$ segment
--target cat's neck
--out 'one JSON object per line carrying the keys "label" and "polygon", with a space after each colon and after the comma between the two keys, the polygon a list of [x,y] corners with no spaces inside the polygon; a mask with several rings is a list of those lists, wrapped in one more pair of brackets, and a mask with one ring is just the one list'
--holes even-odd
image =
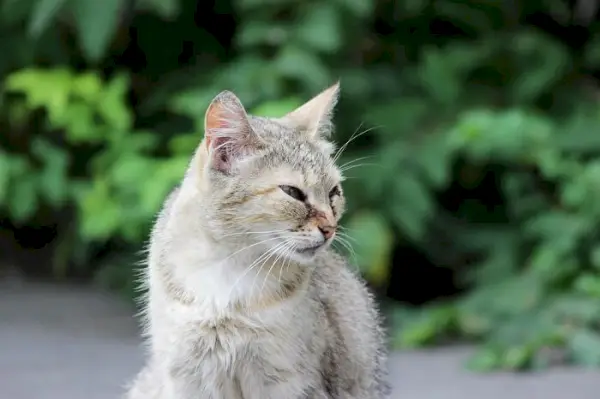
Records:
{"label": "cat's neck", "polygon": [[161,285],[169,297],[188,306],[196,306],[212,309],[215,313],[250,312],[275,306],[302,293],[306,286],[310,273],[310,268],[276,254],[272,254],[258,249],[261,245],[235,243],[216,240],[208,233],[196,230],[194,237],[178,243],[171,249],[168,262],[159,267]]}

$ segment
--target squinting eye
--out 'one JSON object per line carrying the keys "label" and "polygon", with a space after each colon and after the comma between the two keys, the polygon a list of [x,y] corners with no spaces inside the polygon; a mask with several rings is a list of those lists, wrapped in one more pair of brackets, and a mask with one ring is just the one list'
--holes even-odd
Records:
{"label": "squinting eye", "polygon": [[292,186],[282,185],[278,187],[280,187],[282,191],[283,191],[290,196],[296,200],[304,202],[306,199],[306,195],[299,189]]}
{"label": "squinting eye", "polygon": [[341,194],[339,186],[335,186],[330,192],[329,195],[329,197],[331,200],[334,196],[339,195]]}

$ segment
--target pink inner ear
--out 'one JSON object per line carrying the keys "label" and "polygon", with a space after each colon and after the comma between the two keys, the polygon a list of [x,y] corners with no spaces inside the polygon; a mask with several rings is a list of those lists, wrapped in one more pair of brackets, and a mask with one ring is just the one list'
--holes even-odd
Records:
{"label": "pink inner ear", "polygon": [[224,114],[223,105],[217,102],[210,105],[210,107],[207,111],[205,119],[205,131],[207,148],[210,148],[213,137],[212,132],[216,129],[220,129],[228,127],[227,121],[223,119]]}

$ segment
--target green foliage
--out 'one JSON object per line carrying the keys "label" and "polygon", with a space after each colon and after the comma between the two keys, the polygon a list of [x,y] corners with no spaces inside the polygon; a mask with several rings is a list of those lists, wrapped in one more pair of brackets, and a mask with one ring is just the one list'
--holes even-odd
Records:
{"label": "green foliage", "polygon": [[[385,3],[364,0],[306,1],[242,0],[218,2],[214,10],[194,0],[21,0],[0,0],[0,31],[2,95],[0,105],[0,212],[15,226],[42,224],[49,211],[69,217],[51,221],[59,225],[52,270],[56,276],[68,275],[73,266],[89,267],[99,247],[115,244],[131,253],[141,247],[163,198],[182,177],[190,157],[202,137],[204,111],[215,94],[224,89],[234,90],[253,114],[281,116],[340,77],[343,86],[335,138],[343,147],[339,162],[348,178],[344,188],[350,202],[341,244],[364,274],[375,286],[386,287],[393,267],[402,268],[410,259],[393,264],[400,247],[413,246],[445,267],[452,267],[466,292],[452,300],[428,304],[418,309],[399,308],[394,311],[392,341],[396,347],[420,347],[459,338],[483,343],[480,351],[468,364],[475,370],[518,369],[548,365],[548,351],[561,351],[569,361],[600,367],[600,190],[600,143],[597,92],[589,83],[600,66],[598,24],[594,23],[579,44],[564,40],[571,11],[560,1],[520,1],[510,7],[502,2],[405,0]],[[133,261],[128,257],[110,261],[96,276],[99,282],[132,294]],[[493,169],[494,191],[475,198],[458,190],[476,188]],[[556,19],[559,31],[527,22],[525,16],[536,14]]]}

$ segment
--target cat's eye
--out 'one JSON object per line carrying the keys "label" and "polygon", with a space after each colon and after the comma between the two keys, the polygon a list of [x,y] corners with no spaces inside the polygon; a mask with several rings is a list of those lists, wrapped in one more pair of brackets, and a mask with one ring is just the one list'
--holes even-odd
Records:
{"label": "cat's eye", "polygon": [[279,186],[283,192],[284,192],[291,197],[299,201],[300,201],[304,202],[306,199],[306,195],[299,188],[291,186],[286,185],[283,185]]}
{"label": "cat's eye", "polygon": [[339,186],[336,185],[329,193],[329,195],[330,201],[333,197],[338,196],[341,194]]}

